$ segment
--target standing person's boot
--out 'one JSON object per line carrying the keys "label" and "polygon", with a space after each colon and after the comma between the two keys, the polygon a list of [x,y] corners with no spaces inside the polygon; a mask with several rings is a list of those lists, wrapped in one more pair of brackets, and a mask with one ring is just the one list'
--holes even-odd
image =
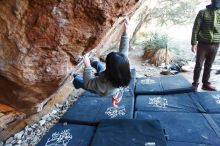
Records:
{"label": "standing person's boot", "polygon": [[192,86],[195,91],[197,91],[199,84],[200,83],[194,83],[193,81]]}
{"label": "standing person's boot", "polygon": [[213,91],[217,91],[217,90],[214,86],[209,83],[210,84],[203,84],[202,89],[204,90]]}

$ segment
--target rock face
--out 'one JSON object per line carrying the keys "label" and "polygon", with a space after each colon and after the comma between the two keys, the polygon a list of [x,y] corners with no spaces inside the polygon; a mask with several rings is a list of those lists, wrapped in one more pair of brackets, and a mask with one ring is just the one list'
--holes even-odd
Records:
{"label": "rock face", "polygon": [[34,112],[36,104],[40,103],[54,92],[56,91],[60,84],[64,81],[78,61],[78,56],[95,48],[99,50],[108,47],[117,42],[120,35],[121,22],[123,16],[130,15],[140,4],[142,0],[40,0],[2,0],[0,3],[0,86],[0,102],[11,106],[27,114]]}

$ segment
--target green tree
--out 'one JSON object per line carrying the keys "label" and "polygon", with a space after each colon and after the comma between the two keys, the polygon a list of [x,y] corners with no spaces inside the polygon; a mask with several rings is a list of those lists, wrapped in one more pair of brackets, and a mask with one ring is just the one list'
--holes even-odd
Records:
{"label": "green tree", "polygon": [[146,49],[149,48],[151,48],[154,52],[158,50],[156,49],[166,48],[168,44],[168,36],[167,34],[163,34],[156,32],[154,33],[152,33],[148,36],[150,36],[146,42],[145,41],[146,46],[145,44]]}
{"label": "green tree", "polygon": [[[198,3],[198,1],[196,0],[178,0],[180,1],[172,0],[156,0],[158,1],[152,0],[146,0],[144,6],[140,8],[139,14],[136,20],[138,22],[134,31],[133,32],[130,42],[130,44],[133,44],[135,42],[137,33],[143,25],[148,23],[152,20],[155,20],[156,18],[158,25],[164,26],[162,25],[175,24],[173,25],[180,24],[185,24],[190,23],[193,21],[195,14],[195,8]],[[150,6],[152,5],[153,2],[154,4],[154,6]]]}

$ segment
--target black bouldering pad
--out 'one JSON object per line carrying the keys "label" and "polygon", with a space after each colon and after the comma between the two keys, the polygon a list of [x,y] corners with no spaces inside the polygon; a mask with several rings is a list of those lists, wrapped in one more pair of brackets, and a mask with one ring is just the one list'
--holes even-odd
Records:
{"label": "black bouldering pad", "polygon": [[213,145],[198,143],[194,143],[180,142],[168,141],[167,144],[167,146],[213,146]]}
{"label": "black bouldering pad", "polygon": [[48,133],[45,134],[41,140],[37,145],[38,146],[78,146],[89,146],[90,143],[93,135],[94,135],[96,127],[92,126],[80,125],[70,124],[66,124],[58,123],[51,128]]}
{"label": "black bouldering pad", "polygon": [[172,76],[165,76],[161,77],[161,82],[164,92],[164,94],[170,94],[183,93],[192,92],[196,90],[193,88],[191,83],[186,79],[183,76],[179,75],[176,75]]}
{"label": "black bouldering pad", "polygon": [[197,103],[199,103],[206,113],[220,113],[220,91],[214,91],[216,92],[211,91],[213,92],[195,92],[193,98]]}
{"label": "black bouldering pad", "polygon": [[166,140],[165,138],[163,129],[162,129],[159,121],[155,120],[127,120],[123,119],[121,120],[107,120],[101,121],[97,128],[96,132],[92,141],[92,146],[144,146],[149,146],[153,145],[158,146],[166,146]]}
{"label": "black bouldering pad", "polygon": [[170,112],[142,112],[139,111],[135,112],[135,118],[144,120],[144,119],[148,120],[149,119],[159,120],[162,126],[165,130],[165,132],[169,141],[175,141],[193,143],[200,143],[216,145],[220,144],[220,140],[218,136],[210,125],[210,124],[202,114],[198,113],[190,113]]}
{"label": "black bouldering pad", "polygon": [[136,86],[135,90],[135,94],[140,95],[157,95],[164,94],[163,91],[162,85],[161,84],[160,77],[148,77],[144,78],[137,78]]}
{"label": "black bouldering pad", "polygon": [[182,76],[180,75],[173,75],[175,76],[170,76],[152,77],[138,78],[137,80],[135,92],[136,95],[158,95],[184,93],[191,92],[195,91],[192,86],[191,83]]}
{"label": "black bouldering pad", "polygon": [[121,101],[118,105],[119,107],[117,108],[112,106],[112,98],[110,97],[84,97],[80,97],[68,110],[61,118],[61,121],[67,121],[75,123],[84,124],[93,124],[99,122],[100,120],[107,119],[132,119],[133,117],[134,103],[134,98],[131,98],[123,97]]}
{"label": "black bouldering pad", "polygon": [[135,110],[140,111],[164,111],[189,112],[198,112],[200,111],[197,107],[193,100],[191,98],[190,93],[182,93],[184,94],[179,94],[161,95],[140,95],[136,97],[135,108]]}

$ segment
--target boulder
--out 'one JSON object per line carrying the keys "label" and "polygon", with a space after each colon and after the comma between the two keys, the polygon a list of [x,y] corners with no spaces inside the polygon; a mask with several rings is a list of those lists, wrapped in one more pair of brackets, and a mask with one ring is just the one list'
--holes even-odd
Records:
{"label": "boulder", "polygon": [[131,16],[136,9],[140,6],[142,0],[69,0],[41,0],[4,0],[0,2],[0,66],[0,103],[3,103],[27,114],[36,112],[36,105],[40,103],[56,91],[65,80],[78,62],[80,55],[94,49],[101,51],[109,48],[118,43],[120,38],[123,18],[126,16]]}

